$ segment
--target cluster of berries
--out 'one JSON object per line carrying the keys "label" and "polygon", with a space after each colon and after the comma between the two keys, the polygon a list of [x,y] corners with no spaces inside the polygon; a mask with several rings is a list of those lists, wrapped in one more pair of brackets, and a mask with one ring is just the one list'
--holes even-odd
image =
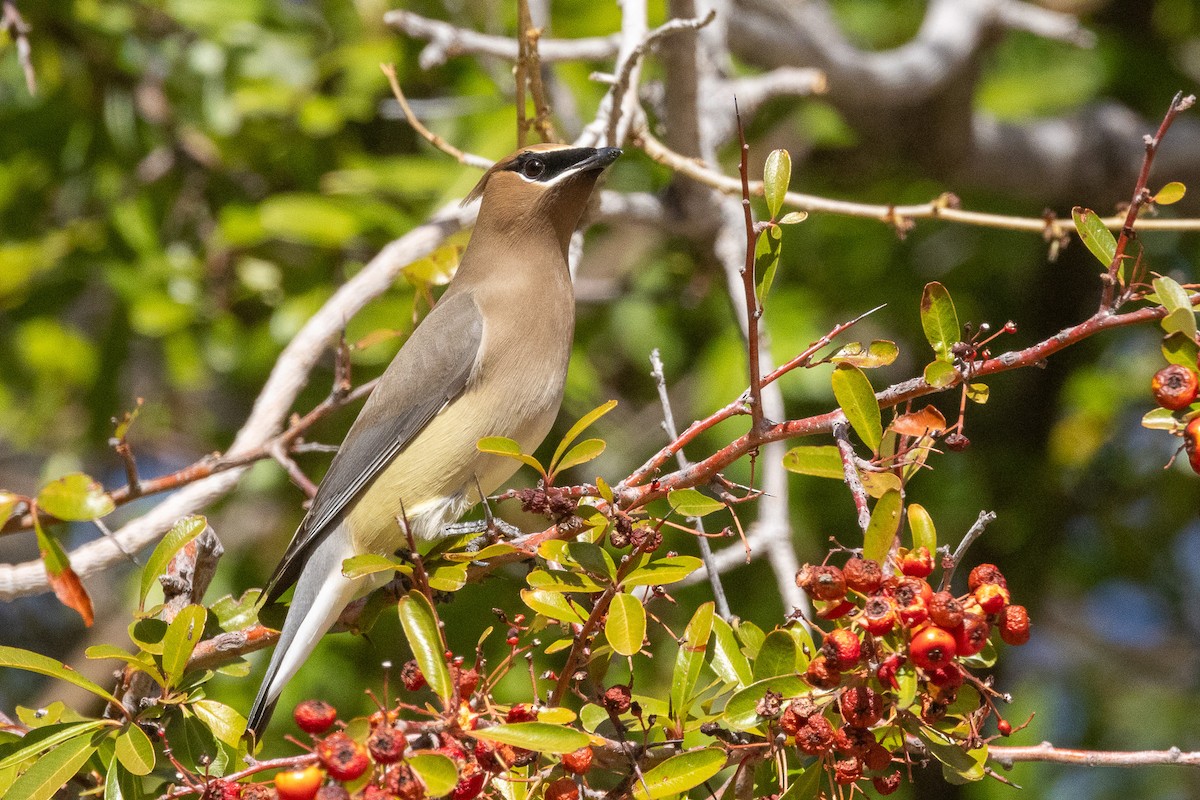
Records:
{"label": "cluster of berries", "polygon": [[[402,721],[397,710],[379,711],[368,717],[369,728],[364,742],[350,735],[338,721],[337,709],[322,700],[306,700],[294,708],[293,718],[299,728],[313,737],[313,759],[299,767],[278,772],[271,783],[235,783],[217,779],[209,783],[203,800],[350,800],[424,800],[428,793],[420,777],[405,760],[412,755],[410,739],[425,749],[453,760],[458,780],[446,800],[473,800],[481,794],[492,776],[533,762],[540,754],[526,749],[471,737],[471,732],[489,724],[537,721],[537,710],[526,704],[514,705],[498,719],[486,719],[474,710],[471,700],[481,680],[477,668],[464,668],[463,659],[447,653],[447,662],[461,702],[456,714],[425,724]],[[563,776],[545,786],[545,800],[580,800],[576,778],[589,772],[593,754],[590,746],[560,757]],[[426,679],[415,661],[408,661],[400,671],[400,680],[408,691],[415,692],[426,686]]]}
{"label": "cluster of berries", "polygon": [[[1025,607],[1011,603],[1005,577],[995,565],[981,564],[970,572],[967,593],[958,597],[945,590],[935,592],[927,580],[933,571],[933,558],[925,547],[899,552],[896,574],[886,575],[878,562],[853,557],[841,568],[831,565],[804,565],[795,580],[812,597],[818,617],[835,623],[809,664],[804,679],[816,691],[780,707],[777,724],[803,755],[821,757],[836,782],[847,786],[869,776],[879,794],[889,794],[899,786],[900,771],[892,769],[893,756],[905,747],[902,732],[920,724],[932,725],[941,721],[958,698],[960,686],[971,681],[986,699],[987,686],[972,675],[964,661],[983,652],[994,630],[1010,646],[1027,643],[1031,624]],[[1012,733],[1011,724],[999,717],[998,728],[1003,736]],[[910,681],[910,692],[903,702],[902,679]],[[977,738],[979,719],[971,725],[971,738]]]}
{"label": "cluster of berries", "polygon": [[[1190,408],[1200,394],[1200,378],[1196,370],[1177,364],[1171,364],[1158,371],[1152,378],[1151,387],[1155,402],[1161,407],[1174,412],[1184,411]],[[1200,473],[1200,415],[1196,415],[1186,422],[1183,430],[1184,448],[1194,472]]]}

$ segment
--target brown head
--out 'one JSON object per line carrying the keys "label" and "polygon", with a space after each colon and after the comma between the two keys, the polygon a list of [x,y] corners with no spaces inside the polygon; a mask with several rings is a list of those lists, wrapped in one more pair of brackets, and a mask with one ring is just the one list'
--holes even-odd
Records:
{"label": "brown head", "polygon": [[599,176],[622,152],[616,148],[595,148],[556,144],[541,144],[528,146],[501,160],[488,170],[464,201],[469,202],[477,197],[482,199],[476,234],[524,236],[552,233],[564,254]]}

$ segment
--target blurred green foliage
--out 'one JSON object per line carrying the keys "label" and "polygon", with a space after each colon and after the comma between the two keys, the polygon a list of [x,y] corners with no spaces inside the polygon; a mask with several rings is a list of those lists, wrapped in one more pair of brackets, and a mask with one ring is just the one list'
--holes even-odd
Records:
{"label": "blurred green foliage", "polygon": [[[113,418],[147,400],[130,438],[147,472],[162,471],[228,445],[282,347],[329,295],[387,242],[469,189],[478,176],[421,143],[391,108],[379,63],[392,60],[426,124],[463,149],[499,157],[515,144],[509,65],[459,56],[426,73],[415,64],[421,46],[383,27],[383,1],[18,2],[29,24],[40,94],[29,97],[11,41],[0,42],[0,487],[23,492],[79,466],[115,485],[123,478],[107,444]],[[968,453],[939,458],[914,487],[945,538],[957,538],[985,507],[1000,515],[971,557],[999,562],[1034,616],[1036,640],[997,677],[1017,697],[1010,718],[1038,715],[1019,741],[1124,749],[1142,747],[1200,749],[1200,735],[1185,710],[1200,707],[1194,660],[1200,653],[1200,531],[1195,512],[1196,478],[1181,463],[1164,472],[1175,442],[1137,424],[1150,402],[1145,386],[1159,362],[1157,334],[1150,330],[1113,332],[1051,360],[1047,369],[1005,374],[991,382],[991,402],[971,409]],[[1017,322],[1021,331],[995,348],[1030,344],[1091,313],[1100,292],[1093,260],[1076,245],[1051,264],[1038,236],[925,223],[901,241],[886,225],[816,214],[784,232],[784,254],[767,307],[772,353],[781,362],[840,322],[883,302],[889,305],[856,329],[855,339],[895,339],[902,351],[897,363],[871,374],[876,386],[915,375],[929,358],[916,309],[922,285],[935,278],[951,288],[961,321]],[[624,401],[597,429],[609,450],[574,480],[622,476],[658,448],[657,406],[645,356],[660,348],[681,424],[721,407],[745,387],[744,354],[721,276],[687,241],[621,234],[638,265],[618,281],[614,300],[581,307],[564,424],[611,396]],[[1065,113],[1091,100],[1116,100],[1154,119],[1177,89],[1194,90],[1200,18],[1188,0],[1098,2],[1088,22],[1101,41],[1091,52],[1017,33],[1005,37],[982,63],[978,106],[1009,121]],[[793,188],[871,202],[923,201],[951,189],[971,208],[1038,216],[1043,205],[974,186],[946,186],[922,174],[912,160],[859,151],[857,136],[828,101],[775,102],[750,127],[757,142],[777,126],[797,131],[816,149],[797,165]],[[213,524],[231,546],[210,596],[260,585],[301,514],[299,494],[273,464],[253,469]],[[1200,793],[1195,775],[1167,768],[1102,773],[1025,764],[1011,775],[1031,797],[1191,797]],[[379,660],[399,658],[395,617],[386,615],[367,643],[338,636],[325,643],[280,705],[311,695],[365,709],[360,686],[326,676],[356,674],[377,687]],[[820,561],[832,536],[854,547],[853,504],[837,482],[791,477],[792,518],[802,559]],[[72,613],[45,597],[0,607],[6,643],[36,646],[68,661],[81,635]],[[908,0],[833,3],[846,30],[865,47],[895,47],[912,35],[924,5]],[[442,611],[453,649],[469,653],[494,604],[513,609],[520,579],[503,577]],[[731,572],[737,612],[770,624],[784,611],[765,563]],[[619,25],[615,5],[565,0],[551,4],[555,36],[601,35]],[[348,339],[412,325],[413,288],[400,283],[349,324]],[[512,32],[516,11],[508,4],[443,6],[424,0],[405,8],[481,30]],[[1145,236],[1154,269],[1194,281],[1200,245],[1193,234]],[[787,377],[782,386],[792,417],[826,411],[834,404],[827,372],[812,371]],[[663,189],[671,175],[634,153],[615,167],[611,188]],[[594,64],[554,70],[583,113],[594,107],[604,88],[586,79]],[[1010,791],[992,782],[958,789],[930,780],[908,796],[989,798]],[[380,371],[402,339],[389,338],[355,353],[356,382]],[[0,674],[2,705],[34,702],[35,686]],[[709,453],[744,428],[732,421],[701,437],[689,454]],[[224,699],[244,710],[254,681],[216,678]],[[324,396],[331,374],[319,369],[297,406],[303,411]],[[316,440],[337,442],[352,415],[342,413],[313,432]],[[126,620],[125,591],[112,586],[100,615]],[[31,557],[12,536],[0,544],[6,562]],[[681,610],[706,600],[706,587],[679,593]],[[615,246],[602,229],[591,237],[596,250]],[[304,467],[319,475],[325,456],[305,456]],[[691,554],[694,544],[678,535],[667,546]],[[729,477],[749,479],[743,463]],[[951,417],[957,400],[938,403]]]}

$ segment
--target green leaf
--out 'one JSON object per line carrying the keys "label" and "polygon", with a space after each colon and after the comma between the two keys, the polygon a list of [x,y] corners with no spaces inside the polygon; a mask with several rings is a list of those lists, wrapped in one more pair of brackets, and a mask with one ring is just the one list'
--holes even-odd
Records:
{"label": "green leaf", "polygon": [[[123,769],[114,753],[106,762],[103,800],[126,800],[126,796],[122,788],[122,776],[127,774]],[[0,780],[0,796],[3,796],[4,786]]]}
{"label": "green leaf", "polygon": [[1179,332],[1195,340],[1197,333],[1194,310],[1186,290],[1171,278],[1164,276],[1153,279],[1153,286],[1160,303],[1169,312],[1160,323],[1167,334]]}
{"label": "green leaf", "polygon": [[440,563],[430,569],[428,576],[429,587],[436,591],[445,592],[455,592],[462,588],[466,585],[467,577],[467,563]]}
{"label": "green leaf", "polygon": [[551,460],[551,469],[557,471],[557,464],[567,450],[582,432],[618,405],[616,400],[609,400],[587,413],[570,428],[557,447]]}
{"label": "green leaf", "polygon": [[903,502],[901,492],[892,490],[885,493],[876,503],[872,511],[870,520],[864,536],[864,545],[863,558],[873,559],[883,565],[899,527]]}
{"label": "green leaf", "polygon": [[794,675],[796,671],[796,643],[791,634],[786,631],[777,629],[768,633],[753,665],[753,675],[755,682],[783,675]]}
{"label": "green leaf", "polygon": [[1072,215],[1076,228],[1081,240],[1089,250],[1107,270],[1111,265],[1116,251],[1116,240],[1099,216],[1091,210],[1076,206],[1072,211]]}
{"label": "green leaf", "polygon": [[97,684],[80,675],[71,668],[56,660],[39,654],[17,648],[0,645],[0,666],[32,672],[65,681],[81,688],[109,702],[119,705],[121,701]]}
{"label": "green leaf", "polygon": [[1158,430],[1173,431],[1177,429],[1180,423],[1169,409],[1161,408],[1155,408],[1144,415],[1141,422],[1142,426],[1154,430]]}
{"label": "green leaf", "polygon": [[87,720],[80,722],[55,723],[34,729],[14,743],[16,749],[0,760],[0,769],[8,769],[39,757],[44,753],[57,747],[68,741],[81,737],[85,738],[95,731],[105,727],[115,727],[120,724],[112,720]]}
{"label": "green leaf", "polygon": [[507,542],[497,542],[478,551],[472,552],[453,552],[445,553],[442,557],[449,561],[466,562],[480,561],[485,562],[492,558],[517,552],[518,548]]}
{"label": "green leaf", "polygon": [[614,502],[614,494],[610,486],[603,478],[598,476],[596,480],[596,484],[598,492],[603,500],[610,505]]}
{"label": "green leaf", "polygon": [[677,490],[673,490],[668,493],[668,501],[672,509],[682,516],[691,518],[702,517],[725,508],[725,504],[720,501],[710,498],[693,488],[685,488]]}
{"label": "green leaf", "polygon": [[125,769],[134,775],[141,776],[148,775],[154,768],[156,760],[154,747],[150,739],[144,731],[136,724],[130,724],[115,740],[115,755]]}
{"label": "green leaf", "polygon": [[834,363],[847,363],[864,369],[881,367],[892,364],[897,358],[900,350],[894,342],[886,340],[876,340],[865,346],[860,342],[855,342],[845,345],[828,358]]}
{"label": "green leaf", "polygon": [[769,153],[764,166],[764,193],[771,219],[776,219],[784,204],[791,177],[792,167],[789,151],[782,149],[775,149]]}
{"label": "green leaf", "polygon": [[926,383],[935,388],[945,388],[954,384],[960,377],[954,366],[947,361],[935,360],[927,365],[923,372],[923,377]]}
{"label": "green leaf", "polygon": [[990,389],[986,384],[980,383],[969,383],[966,389],[966,395],[969,400],[978,404],[982,405],[987,403],[990,395]]}
{"label": "green leaf", "polygon": [[135,654],[130,653],[113,645],[101,644],[88,647],[85,651],[85,656],[91,660],[112,659],[121,661],[147,674],[159,685],[165,687],[166,681],[151,655],[143,651]]}
{"label": "green leaf", "polygon": [[342,573],[346,578],[355,579],[383,572],[404,571],[407,567],[407,573],[411,573],[411,567],[398,557],[373,554],[362,554],[345,559],[342,565]]}
{"label": "green leaf", "polygon": [[534,570],[526,576],[527,582],[531,588],[554,592],[576,592],[591,593],[603,591],[605,587],[586,574],[563,570]]}
{"label": "green leaf", "polygon": [[1171,364],[1176,364],[1187,368],[1196,371],[1200,357],[1200,351],[1195,340],[1179,331],[1165,336],[1162,345],[1162,353],[1166,361]]}
{"label": "green leaf", "polygon": [[127,629],[130,639],[143,650],[154,655],[161,655],[163,651],[163,640],[168,629],[167,622],[157,618],[143,618],[132,623]]}
{"label": "green leaf", "polygon": [[115,504],[99,482],[84,473],[72,473],[56,479],[42,488],[37,497],[37,503],[40,509],[59,519],[67,521],[90,521],[107,515],[115,509]]}
{"label": "green leaf", "polygon": [[410,591],[398,601],[399,616],[407,640],[415,658],[430,687],[448,709],[455,688],[444,658],[445,647],[435,610],[425,595],[415,589]]}
{"label": "green leaf", "polygon": [[232,707],[213,699],[200,699],[189,705],[198,720],[202,722],[216,739],[234,749],[238,748],[246,728],[246,719]]}
{"label": "green leaf", "polygon": [[606,639],[618,654],[631,657],[640,651],[645,636],[647,623],[645,609],[641,602],[630,594],[621,592],[613,596],[604,626]]}
{"label": "green leaf", "polygon": [[164,675],[170,685],[177,686],[186,671],[188,662],[195,647],[200,641],[207,618],[207,609],[197,604],[192,604],[182,609],[170,624],[163,640],[162,662]]}
{"label": "green leaf", "polygon": [[9,492],[0,491],[0,526],[3,526],[13,515],[20,500],[19,496]]}
{"label": "green leaf", "polygon": [[761,232],[756,242],[754,261],[754,273],[760,277],[756,291],[756,295],[759,305],[763,305],[775,278],[780,259],[781,249],[781,229],[775,225],[771,225]]}
{"label": "green leaf", "polygon": [[754,681],[749,662],[739,648],[731,627],[725,620],[715,616],[712,620],[713,634],[713,658],[711,664],[718,676],[727,683],[745,687]]}
{"label": "green leaf", "polygon": [[817,649],[814,644],[812,635],[807,625],[799,623],[785,629],[795,642],[796,659],[793,670],[797,673],[802,673],[806,670],[811,659],[816,653]]}
{"label": "green leaf", "polygon": [[565,544],[564,550],[568,558],[595,576],[612,580],[616,578],[616,567],[610,555],[600,546],[590,542],[570,542]]}
{"label": "green leaf", "polygon": [[820,793],[825,772],[822,762],[818,761],[812,764],[799,775],[793,779],[786,792],[781,795],[777,800],[818,800]]}
{"label": "green leaf", "polygon": [[924,288],[920,304],[920,316],[923,330],[938,359],[948,361],[953,358],[952,347],[961,339],[961,328],[953,301],[947,289],[940,282],[929,282]]}
{"label": "green leaf", "polygon": [[862,441],[874,452],[878,449],[883,433],[880,407],[870,382],[865,373],[853,365],[841,364],[835,368],[832,378],[832,384],[835,397],[847,420]]}
{"label": "green leaf", "polygon": [[570,449],[559,463],[554,466],[556,474],[572,467],[592,461],[605,451],[606,445],[604,440],[597,438],[591,438],[581,442]]}
{"label": "green leaf", "polygon": [[833,445],[801,445],[791,449],[783,456],[783,465],[788,471],[812,476],[842,480],[844,476],[843,463],[838,448]]}
{"label": "green leaf", "polygon": [[1172,181],[1163,186],[1154,196],[1153,202],[1158,205],[1168,205],[1176,203],[1184,197],[1187,189],[1183,183],[1176,181]]}
{"label": "green leaf", "polygon": [[765,633],[756,624],[744,619],[737,619],[734,623],[734,631],[744,647],[744,651],[748,657],[752,659],[756,657],[765,639]]}
{"label": "green leaf", "polygon": [[778,220],[778,225],[789,225],[801,222],[808,218],[808,212],[804,211],[791,211]]}
{"label": "green leaf", "polygon": [[541,474],[545,475],[546,471],[538,460],[531,455],[523,453],[518,443],[510,438],[497,436],[481,438],[476,444],[480,452],[491,454],[514,459],[534,468]]}
{"label": "green leaf", "polygon": [[647,585],[663,585],[677,582],[686,578],[702,566],[703,562],[698,558],[691,556],[667,556],[633,570],[622,580],[622,585],[626,588]]}
{"label": "green leaf", "polygon": [[542,753],[553,754],[564,754],[573,752],[590,744],[592,738],[587,734],[569,727],[541,722],[520,722],[478,729],[471,732],[471,737],[515,746]]}
{"label": "green leaf", "polygon": [[49,751],[35,762],[21,775],[15,781],[5,796],[25,800],[50,800],[82,767],[97,749],[89,735],[81,735],[70,740]]}
{"label": "green leaf", "polygon": [[937,537],[934,523],[928,511],[922,506],[912,502],[907,509],[907,520],[912,534],[913,550],[925,546],[931,555],[937,552]]}
{"label": "green leaf", "polygon": [[406,758],[405,762],[418,775],[425,787],[427,797],[439,797],[449,794],[457,784],[458,778],[457,769],[453,760],[446,756],[436,753],[419,753]]}
{"label": "green leaf", "polygon": [[756,712],[756,708],[768,690],[781,694],[785,700],[811,692],[810,688],[797,674],[773,677],[753,683],[735,693],[726,704],[723,714],[726,724],[733,729],[745,731],[753,729],[761,723],[761,719]]}
{"label": "green leaf", "polygon": [[673,756],[645,773],[643,781],[635,781],[632,793],[633,800],[656,800],[680,794],[702,784],[720,772],[726,765],[727,757],[724,751],[718,748],[707,748],[686,752]]}
{"label": "green leaf", "polygon": [[687,718],[690,704],[705,659],[708,641],[712,632],[714,616],[714,603],[710,601],[700,605],[694,613],[686,628],[676,656],[671,686],[671,705],[677,721],[682,722]]}
{"label": "green leaf", "polygon": [[149,593],[158,578],[164,574],[170,562],[181,549],[204,532],[208,526],[206,518],[197,514],[179,519],[167,534],[159,542],[148,559],[142,571],[139,592],[139,611],[143,610]]}
{"label": "green leaf", "polygon": [[568,601],[562,593],[530,589],[520,591],[522,601],[533,611],[551,619],[567,623],[583,624],[587,620],[588,612]]}

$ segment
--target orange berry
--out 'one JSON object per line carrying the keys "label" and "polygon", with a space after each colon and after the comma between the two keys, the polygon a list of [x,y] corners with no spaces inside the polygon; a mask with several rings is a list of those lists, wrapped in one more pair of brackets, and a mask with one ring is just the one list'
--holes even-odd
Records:
{"label": "orange berry", "polygon": [[1008,605],[1001,613],[998,622],[999,629],[1002,640],[1010,645],[1018,646],[1026,643],[1030,635],[1030,623],[1027,611],[1022,605]]}
{"label": "orange berry", "polygon": [[913,661],[919,666],[928,670],[940,668],[953,661],[957,651],[955,638],[950,632],[933,625],[924,628],[915,635],[910,643],[909,654]]}
{"label": "orange berry", "polygon": [[325,777],[325,772],[315,763],[305,768],[277,773],[274,779],[275,786],[281,800],[313,800],[318,792]]}
{"label": "orange berry", "polygon": [[906,553],[901,559],[900,568],[901,572],[907,576],[919,578],[925,578],[933,572],[933,559],[927,547],[922,546]]}
{"label": "orange berry", "polygon": [[356,779],[366,772],[370,765],[367,748],[343,732],[338,732],[328,736],[318,744],[316,752],[321,762],[336,781],[350,781]]}
{"label": "orange berry", "polygon": [[1186,408],[1196,399],[1200,386],[1196,372],[1186,367],[1176,364],[1171,364],[1156,372],[1151,381],[1151,388],[1156,403],[1163,408],[1175,411]]}
{"label": "orange berry", "polygon": [[329,729],[337,719],[337,711],[332,705],[321,700],[306,700],[296,706],[293,712],[293,717],[298,726],[307,733],[319,734]]}

